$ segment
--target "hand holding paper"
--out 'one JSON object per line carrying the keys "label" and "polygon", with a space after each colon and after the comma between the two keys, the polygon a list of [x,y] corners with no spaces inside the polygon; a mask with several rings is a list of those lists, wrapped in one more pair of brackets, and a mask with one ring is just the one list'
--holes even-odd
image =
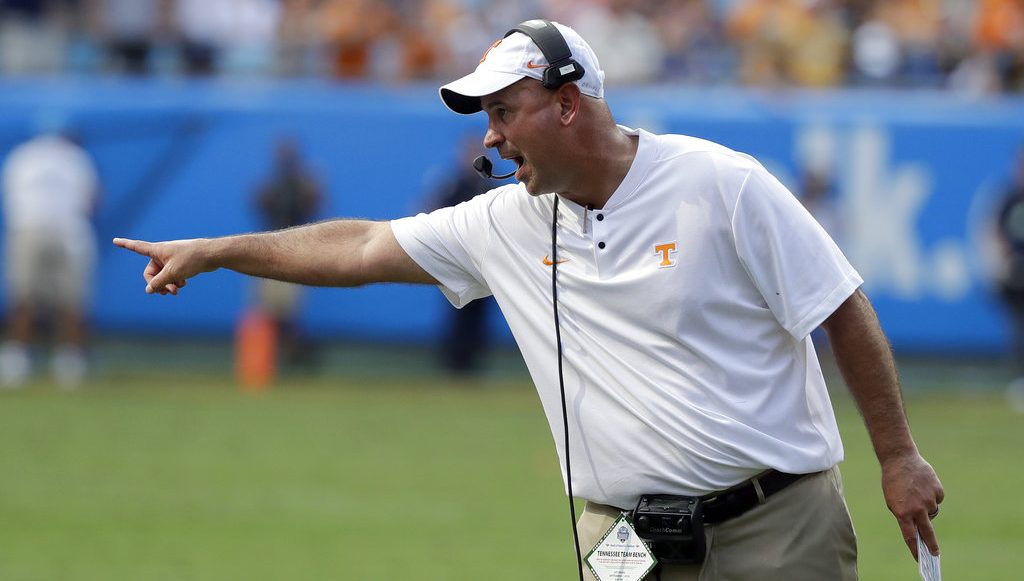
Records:
{"label": "hand holding paper", "polygon": [[941,581],[940,557],[932,554],[922,539],[920,533],[916,534],[919,571],[923,581]]}

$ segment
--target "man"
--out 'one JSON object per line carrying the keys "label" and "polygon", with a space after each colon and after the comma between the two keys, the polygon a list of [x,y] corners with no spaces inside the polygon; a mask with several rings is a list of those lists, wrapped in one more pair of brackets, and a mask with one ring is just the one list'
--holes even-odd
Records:
{"label": "man", "polygon": [[[280,137],[275,148],[275,167],[269,179],[258,188],[255,202],[266,227],[272,230],[283,229],[312,222],[323,202],[322,188],[312,171],[306,167],[297,141],[290,137]],[[276,323],[285,362],[290,365],[310,364],[313,360],[313,346],[303,334],[299,319],[301,289],[294,284],[266,279],[261,281],[258,293],[260,306]]]}
{"label": "man", "polygon": [[87,363],[84,350],[87,342],[86,306],[96,254],[96,241],[91,220],[97,201],[99,180],[95,166],[86,152],[67,134],[48,131],[15,148],[4,163],[2,181],[5,222],[9,324],[8,339],[0,349],[0,384],[6,387],[21,386],[31,373],[31,347],[35,341],[37,315],[46,314],[52,316],[57,340],[51,363],[53,377],[62,388],[78,387],[86,375]]}
{"label": "man", "polygon": [[1009,312],[1012,334],[1011,354],[1017,376],[1012,385],[1021,390],[1024,385],[1024,148],[1017,155],[1013,170],[1013,175],[1005,190],[1004,196],[996,216],[995,226],[1000,258],[1000,270],[998,274],[998,290]]}
{"label": "man", "polygon": [[[578,524],[582,554],[586,554],[623,510],[633,509],[642,494],[700,496],[723,519],[708,523],[703,565],[664,566],[660,579],[855,579],[856,546],[837,471],[843,450],[809,332],[824,325],[845,378],[863,414],[882,469],[884,495],[914,556],[917,530],[933,554],[939,550],[928,513],[936,514],[944,493],[936,475],[917,450],[904,413],[893,358],[856,272],[794,197],[755,160],[706,141],[680,136],[658,136],[616,125],[603,96],[603,75],[589,46],[572,29],[556,25],[571,54],[551,64],[531,37],[517,32],[492,45],[475,72],[440,89],[444,104],[458,113],[486,112],[489,126],[483,144],[516,163],[516,184],[500,187],[459,206],[388,223],[339,220],[286,231],[217,239],[153,243],[115,238],[115,243],[151,258],[144,275],[149,293],[177,294],[191,276],[220,268],[311,284],[346,286],[388,281],[437,284],[456,307],[492,293],[506,317],[533,378],[555,438],[570,491],[588,501]],[[522,25],[538,35],[554,24],[532,20]],[[552,313],[552,278],[557,286],[558,341]],[[564,422],[559,378],[563,375],[568,422]],[[735,504],[714,498],[755,498]],[[561,441],[567,424],[569,446]]]}

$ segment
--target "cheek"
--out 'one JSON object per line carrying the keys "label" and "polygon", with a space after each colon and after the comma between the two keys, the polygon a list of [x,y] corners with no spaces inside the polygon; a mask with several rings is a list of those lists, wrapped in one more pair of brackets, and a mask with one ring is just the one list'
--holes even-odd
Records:
{"label": "cheek", "polygon": [[553,156],[557,157],[558,151],[557,128],[558,118],[545,111],[537,111],[526,117],[521,119],[522,122],[517,125],[514,130],[506,134],[506,138],[522,152],[529,160],[532,165],[540,164],[544,165]]}
{"label": "cheek", "polygon": [[520,142],[520,146],[525,154],[529,157],[531,162],[540,162],[548,157],[552,152],[552,145],[550,141],[549,136],[544,129],[538,128],[528,134],[528,137],[524,136]]}

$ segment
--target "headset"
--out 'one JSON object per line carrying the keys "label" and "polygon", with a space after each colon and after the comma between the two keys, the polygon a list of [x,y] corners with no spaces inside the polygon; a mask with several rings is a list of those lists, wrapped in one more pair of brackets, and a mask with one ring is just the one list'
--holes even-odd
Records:
{"label": "headset", "polygon": [[538,19],[523,22],[505,33],[504,39],[514,33],[519,32],[530,37],[540,50],[549,64],[544,70],[542,82],[544,87],[550,90],[555,90],[566,83],[578,80],[584,76],[585,71],[581,65],[572,58],[571,50],[561,33],[550,20]]}
{"label": "headset", "polygon": [[[550,20],[536,19],[523,22],[505,33],[503,39],[517,32],[529,36],[540,50],[549,64],[543,71],[542,85],[549,90],[555,90],[567,83],[578,80],[583,77],[586,71],[572,56],[570,48],[559,30]],[[506,179],[514,175],[515,171],[500,175],[493,175],[493,163],[485,156],[478,156],[472,164],[478,174],[487,179]]]}
{"label": "headset", "polygon": [[[525,34],[531,38],[541,51],[549,64],[544,70],[542,83],[546,89],[555,90],[565,84],[582,78],[586,71],[571,56],[571,52],[563,36],[550,20],[537,19],[524,22],[508,31],[503,38],[517,32]],[[565,466],[568,496],[574,543],[580,581],[584,581],[583,563],[576,520],[576,514],[573,495],[570,456],[568,419],[563,370],[563,351],[559,320],[557,281],[557,232],[559,199],[556,193],[554,197],[551,230],[551,283],[559,382],[564,432]],[[515,174],[493,175],[493,163],[483,154],[474,160],[473,167],[482,177],[490,179],[505,179]]]}

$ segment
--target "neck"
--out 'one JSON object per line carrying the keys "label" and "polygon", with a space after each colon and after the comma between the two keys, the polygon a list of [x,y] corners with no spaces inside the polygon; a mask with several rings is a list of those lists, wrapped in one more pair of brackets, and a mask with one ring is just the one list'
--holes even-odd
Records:
{"label": "neck", "polygon": [[602,208],[625,178],[635,158],[640,137],[626,134],[613,123],[609,122],[602,130],[593,132],[580,140],[577,150],[581,152],[577,166],[579,170],[571,188],[561,193],[563,197],[580,205],[596,209]]}

